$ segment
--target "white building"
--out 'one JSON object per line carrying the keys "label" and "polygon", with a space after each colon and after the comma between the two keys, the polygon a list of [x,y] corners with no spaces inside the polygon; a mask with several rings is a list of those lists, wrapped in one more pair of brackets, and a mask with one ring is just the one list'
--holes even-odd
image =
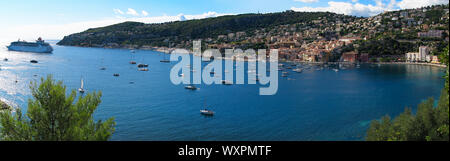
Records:
{"label": "white building", "polygon": [[409,62],[430,62],[432,61],[432,57],[430,55],[430,51],[429,47],[424,46],[420,46],[422,47],[419,47],[419,52],[414,52],[406,53],[406,61]]}
{"label": "white building", "polygon": [[420,61],[420,54],[416,52],[408,52],[410,53],[406,53],[406,61],[409,62],[415,62]]}
{"label": "white building", "polygon": [[427,61],[427,56],[429,56],[430,50],[428,47],[424,46],[420,46],[419,49],[420,60],[423,61]]}

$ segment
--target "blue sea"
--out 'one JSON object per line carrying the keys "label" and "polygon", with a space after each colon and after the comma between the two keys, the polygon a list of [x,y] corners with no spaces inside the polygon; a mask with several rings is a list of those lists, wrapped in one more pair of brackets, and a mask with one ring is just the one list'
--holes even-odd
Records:
{"label": "blue sea", "polygon": [[[190,141],[258,141],[363,140],[371,120],[378,119],[385,115],[396,116],[409,106],[415,110],[420,102],[430,97],[438,98],[444,84],[443,69],[435,67],[414,65],[378,65],[362,64],[360,68],[350,68],[337,72],[328,69],[320,70],[307,70],[302,73],[289,72],[289,77],[280,77],[277,95],[265,96],[258,95],[261,85],[198,85],[198,91],[185,90],[184,85],[175,85],[170,81],[169,72],[176,63],[159,63],[165,55],[154,51],[136,50],[133,58],[136,62],[149,64],[149,71],[145,72],[138,71],[136,65],[130,65],[131,55],[130,50],[71,47],[53,45],[54,49],[53,54],[24,53],[8,51],[2,46],[0,53],[0,99],[26,111],[27,101],[30,97],[29,84],[51,73],[55,79],[63,81],[67,88],[77,90],[80,86],[80,79],[83,78],[87,92],[103,91],[102,102],[95,113],[94,118],[104,120],[113,116],[117,124],[115,132],[111,140]],[[200,116],[199,110],[205,108],[205,104],[210,109],[217,113],[212,117]],[[39,60],[38,64],[31,64],[29,60]],[[119,73],[121,77],[114,77],[113,73]],[[107,70],[98,70],[104,66]],[[7,62],[2,60],[8,58]]]}

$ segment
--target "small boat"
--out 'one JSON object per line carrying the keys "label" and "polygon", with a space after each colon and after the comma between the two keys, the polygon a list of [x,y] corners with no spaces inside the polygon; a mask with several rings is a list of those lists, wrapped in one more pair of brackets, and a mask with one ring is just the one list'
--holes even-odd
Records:
{"label": "small boat", "polygon": [[136,62],[135,61],[131,61],[128,63],[132,64],[136,64]]}
{"label": "small boat", "polygon": [[106,70],[106,68],[105,67],[101,67],[100,70]]}
{"label": "small boat", "polygon": [[225,85],[232,85],[234,83],[232,81],[222,80],[222,84]]}
{"label": "small boat", "polygon": [[282,72],[282,74],[288,74],[288,72]]}
{"label": "small boat", "polygon": [[166,58],[165,53],[164,55],[164,59],[160,60],[161,63],[170,63],[171,61],[170,60]]}
{"label": "small boat", "polygon": [[169,54],[172,52],[170,50],[171,44],[169,41],[167,52],[166,50],[164,53],[164,59],[160,60],[161,63],[170,63],[171,61],[170,60],[166,58],[166,54],[165,53]]}
{"label": "small boat", "polygon": [[290,67],[286,67],[286,69],[292,69],[292,67],[288,66]]}
{"label": "small boat", "polygon": [[210,116],[214,115],[214,112],[210,110],[206,109],[202,110],[200,110],[200,113],[203,115]]}
{"label": "small boat", "polygon": [[337,69],[332,69],[336,72],[339,72],[339,70]]}
{"label": "small boat", "polygon": [[287,77],[287,75],[286,74],[282,74],[281,77]]}
{"label": "small boat", "polygon": [[198,88],[193,85],[189,85],[184,87],[186,88],[184,89],[194,90],[198,90],[196,89]]}
{"label": "small boat", "polygon": [[145,68],[149,66],[148,64],[138,64],[137,67],[140,68]]}
{"label": "small boat", "polygon": [[121,75],[119,74],[115,73],[117,74],[113,74],[113,76],[118,77]]}
{"label": "small boat", "polygon": [[38,63],[38,61],[36,60],[31,60],[30,63]]}
{"label": "small boat", "polygon": [[84,93],[85,92],[84,87],[84,82],[82,77],[81,79],[81,85],[79,89],[78,90],[80,93]]}
{"label": "small boat", "polygon": [[302,73],[303,70],[301,68],[297,68],[297,69],[292,70],[296,72],[298,73]]}
{"label": "small boat", "polygon": [[130,50],[131,53],[135,53],[135,50]]}
{"label": "small boat", "polygon": [[137,70],[142,71],[149,71],[149,69],[147,68],[140,68]]}

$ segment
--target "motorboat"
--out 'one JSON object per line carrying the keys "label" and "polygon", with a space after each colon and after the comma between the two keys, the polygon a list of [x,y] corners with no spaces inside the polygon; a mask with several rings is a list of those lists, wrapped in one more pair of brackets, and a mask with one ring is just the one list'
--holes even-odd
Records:
{"label": "motorboat", "polygon": [[298,73],[302,73],[303,69],[299,68],[292,70],[296,72]]}
{"label": "motorboat", "polygon": [[140,68],[145,68],[149,66],[148,64],[138,64],[137,67]]}
{"label": "motorboat", "polygon": [[193,85],[189,85],[184,87],[186,88],[184,89],[194,90],[198,90],[196,89],[198,88]]}
{"label": "motorboat", "polygon": [[227,85],[232,85],[234,83],[232,81],[222,80],[222,84]]}

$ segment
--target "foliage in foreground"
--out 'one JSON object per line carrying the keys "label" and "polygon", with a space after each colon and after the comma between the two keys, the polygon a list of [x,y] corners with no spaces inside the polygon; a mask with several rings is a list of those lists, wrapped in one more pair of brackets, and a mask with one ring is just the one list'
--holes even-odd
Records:
{"label": "foliage in foreground", "polygon": [[26,116],[21,113],[20,109],[13,114],[9,112],[0,113],[0,139],[6,140],[23,141],[106,141],[111,137],[114,131],[115,123],[113,117],[104,122],[100,121],[94,123],[93,114],[100,103],[101,92],[93,92],[81,97],[74,103],[74,101],[77,97],[77,92],[73,89],[70,94],[66,96],[66,88],[61,81],[55,82],[50,75],[47,79],[41,78],[41,84],[38,86],[36,82],[31,84],[31,90],[33,98],[28,100],[28,107]]}
{"label": "foliage in foreground", "polygon": [[372,121],[371,125],[367,133],[366,140],[371,141],[449,141],[449,101],[448,92],[443,90],[439,101],[437,107],[433,107],[434,99],[431,98],[419,105],[417,112],[414,116],[409,108],[408,108],[401,114],[393,120],[388,116],[383,117],[380,121],[376,120]]}

